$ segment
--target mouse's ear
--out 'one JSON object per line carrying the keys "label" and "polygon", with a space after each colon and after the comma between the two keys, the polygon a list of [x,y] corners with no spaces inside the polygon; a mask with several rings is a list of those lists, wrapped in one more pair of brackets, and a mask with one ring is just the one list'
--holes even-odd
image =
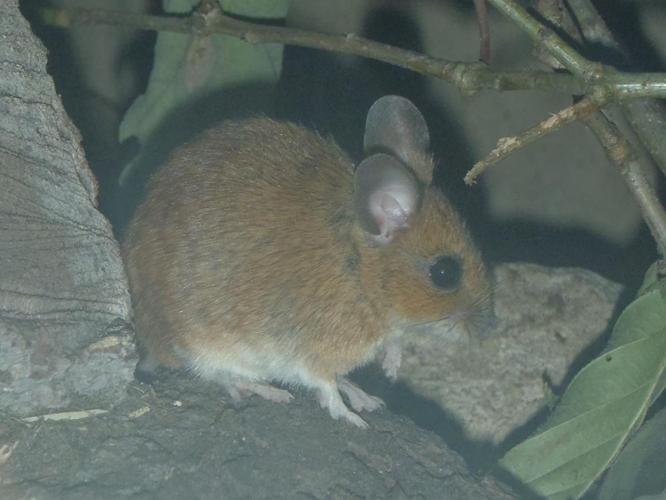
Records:
{"label": "mouse's ear", "polygon": [[389,95],[380,98],[371,106],[367,114],[364,141],[364,151],[366,155],[382,151],[393,155],[413,170],[419,179],[425,184],[429,184],[432,178],[433,163],[428,152],[430,144],[430,136],[426,122],[419,110],[412,102],[401,96]]}
{"label": "mouse's ear", "polygon": [[354,205],[356,217],[359,224],[375,244],[381,246],[390,243],[398,230],[408,227],[411,216],[418,210],[421,198],[421,189],[419,183],[410,170],[394,157],[383,153],[379,153],[371,156],[362,161],[357,167],[354,176]]}

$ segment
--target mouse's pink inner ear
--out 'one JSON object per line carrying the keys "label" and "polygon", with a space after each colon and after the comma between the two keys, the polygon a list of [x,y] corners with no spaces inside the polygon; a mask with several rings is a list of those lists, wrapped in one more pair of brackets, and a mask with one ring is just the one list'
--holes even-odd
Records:
{"label": "mouse's pink inner ear", "polygon": [[371,156],[362,161],[357,167],[354,178],[354,202],[356,217],[360,226],[369,236],[376,245],[385,245],[391,242],[397,231],[408,227],[411,216],[417,211],[420,201],[420,185],[410,170],[406,168],[394,157],[383,153],[379,153]]}
{"label": "mouse's pink inner ear", "polygon": [[401,96],[390,95],[379,98],[370,108],[366,118],[366,125],[364,139],[364,151],[366,155],[381,152],[390,153],[412,169],[424,184],[429,184],[432,177],[432,163],[429,159],[430,136],[426,121],[416,106],[409,100]]}

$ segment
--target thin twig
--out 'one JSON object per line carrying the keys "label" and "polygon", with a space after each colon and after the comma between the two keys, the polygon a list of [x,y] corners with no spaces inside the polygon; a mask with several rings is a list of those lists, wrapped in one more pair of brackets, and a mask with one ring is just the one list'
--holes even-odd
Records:
{"label": "thin twig", "polygon": [[89,409],[91,410],[72,411],[38,415],[36,416],[25,417],[21,419],[23,422],[30,423],[40,421],[51,421],[74,420],[78,420],[92,417],[108,413],[108,410],[96,409]]}
{"label": "thin twig", "polygon": [[[103,10],[73,9],[43,9],[42,16],[49,25],[68,27],[75,24],[100,24],[187,34],[223,34],[236,37],[251,43],[278,43],[345,53],[381,61],[453,83],[466,95],[488,89],[505,91],[535,89],[582,95],[599,89],[612,94],[615,99],[643,97],[666,97],[666,74],[656,73],[627,74],[598,66],[597,77],[581,82],[570,75],[536,71],[524,72],[494,72],[482,63],[468,63],[444,60],[365,39],[352,34],[342,35],[331,35],[289,28],[256,24],[221,15],[210,18],[195,13],[187,16],[160,16]],[[578,60],[570,55],[569,59]],[[490,0],[497,3],[501,0]]]}
{"label": "thin twig", "polygon": [[[653,99],[637,99],[620,103],[621,108],[636,134],[664,175],[666,175],[666,135],[666,111],[661,102]],[[569,5],[578,20],[583,32],[586,41],[602,45],[615,51],[626,59],[626,52],[614,37],[590,0],[569,0]]]}
{"label": "thin twig", "polygon": [[585,122],[595,134],[605,150],[608,157],[626,179],[628,187],[632,192],[640,207],[644,218],[656,241],[661,255],[666,255],[666,213],[655,192],[647,181],[637,157],[636,153],[631,143],[624,138],[615,125],[606,118],[603,113],[598,112],[585,119]]}
{"label": "thin twig", "polygon": [[[611,162],[619,168],[641,209],[643,216],[651,231],[662,256],[666,254],[666,213],[657,196],[655,191],[648,183],[633,147],[629,141],[619,132],[617,128],[600,110],[584,117],[585,123],[591,128],[604,148]],[[542,25],[513,0],[490,0],[494,5],[512,19],[538,43],[540,44],[569,70],[589,82],[596,81],[613,72],[611,68],[589,61],[577,53],[562,39],[551,30]],[[605,97],[598,93],[596,102]]]}
{"label": "thin twig", "polygon": [[542,137],[551,133],[576,120],[586,117],[599,110],[603,104],[592,98],[588,97],[575,104],[553,115],[547,119],[517,136],[499,138],[496,147],[482,160],[474,164],[465,176],[463,181],[468,185],[473,185],[481,174],[491,165],[500,161],[516,151]]}
{"label": "thin twig", "polygon": [[654,99],[636,99],[621,104],[626,117],[642,143],[661,171],[663,175],[666,175],[666,142],[664,139],[666,136],[666,110],[661,102]]}
{"label": "thin twig", "polygon": [[[596,136],[613,164],[617,166],[624,177],[641,210],[643,217],[651,231],[661,255],[666,255],[666,212],[659,200],[654,187],[650,185],[645,174],[645,166],[639,161],[634,146],[602,112],[598,111],[583,119]],[[666,161],[666,152],[661,144],[666,125],[666,118],[656,102],[643,99],[619,103],[630,119],[631,123],[644,144],[658,143],[657,148],[649,148],[653,152],[662,153],[661,161]],[[619,46],[592,4],[589,0],[575,0],[570,3],[573,12],[582,16],[581,25],[585,38],[597,42],[601,42],[608,47],[620,50]],[[648,119],[657,120],[656,128],[661,123],[659,140],[655,141],[656,136],[651,131],[652,127]],[[557,24],[569,34],[572,28],[558,23]]]}
{"label": "thin twig", "polygon": [[601,44],[625,56],[625,52],[618,42],[615,40],[603,19],[598,13],[596,9],[590,0],[568,0],[568,5],[577,20],[583,35],[584,41],[594,44]]}
{"label": "thin twig", "polygon": [[568,70],[585,81],[589,88],[585,93],[592,93],[602,85],[605,92],[611,92],[618,98],[655,97],[666,97],[666,79],[664,74],[641,74],[640,78],[635,78],[639,74],[633,75],[618,71],[611,67],[587,59],[580,54],[551,29],[545,26],[532,16],[514,0],[489,0],[494,6],[508,17],[537,43],[542,46]]}
{"label": "thin twig", "polygon": [[551,29],[541,23],[531,15],[519,4],[513,0],[489,0],[497,9],[508,17],[537,43],[542,46],[566,68],[574,74],[588,82],[598,80],[602,73],[601,65],[593,63],[582,56]]}
{"label": "thin twig", "polygon": [[490,64],[491,55],[490,38],[490,33],[487,13],[486,0],[474,0],[474,3],[479,30],[480,48],[479,50],[480,54],[480,60],[486,64]]}
{"label": "thin twig", "polygon": [[[532,7],[537,11],[552,25],[562,27],[572,39],[579,43],[582,42],[582,36],[578,31],[577,27],[569,11],[564,4],[565,0],[532,0]],[[546,65],[558,70],[565,69],[563,65],[543,46],[539,44],[535,44],[534,49],[534,55]]]}

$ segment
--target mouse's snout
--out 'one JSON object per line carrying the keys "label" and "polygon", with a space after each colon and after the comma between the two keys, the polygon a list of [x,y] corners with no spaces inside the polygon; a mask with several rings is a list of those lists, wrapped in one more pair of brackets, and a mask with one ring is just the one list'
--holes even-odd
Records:
{"label": "mouse's snout", "polygon": [[495,314],[493,301],[491,297],[488,297],[468,312],[465,316],[464,321],[470,334],[475,337],[482,339],[490,337],[495,331],[497,327],[497,318]]}

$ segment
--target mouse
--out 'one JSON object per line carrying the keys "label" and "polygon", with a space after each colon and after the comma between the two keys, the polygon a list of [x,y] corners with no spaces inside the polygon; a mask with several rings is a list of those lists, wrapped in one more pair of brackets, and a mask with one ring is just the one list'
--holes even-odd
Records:
{"label": "mouse", "polygon": [[412,326],[450,320],[477,325],[492,307],[492,289],[482,257],[455,208],[432,181],[435,161],[430,151],[430,133],[424,116],[409,99],[391,94],[377,99],[367,112],[361,160],[354,162],[334,141],[300,125],[261,116],[223,122],[175,150],[148,182],[144,198],[128,225],[121,247],[130,289],[139,355],[136,376],[148,378],[164,367],[187,370],[198,377],[220,383],[235,401],[253,394],[274,402],[290,402],[292,387],[310,390],[330,416],[363,428],[368,424],[358,413],[379,409],[383,400],[367,393],[347,377],[350,372],[378,358],[388,377],[395,380],[400,366],[401,348]]}

